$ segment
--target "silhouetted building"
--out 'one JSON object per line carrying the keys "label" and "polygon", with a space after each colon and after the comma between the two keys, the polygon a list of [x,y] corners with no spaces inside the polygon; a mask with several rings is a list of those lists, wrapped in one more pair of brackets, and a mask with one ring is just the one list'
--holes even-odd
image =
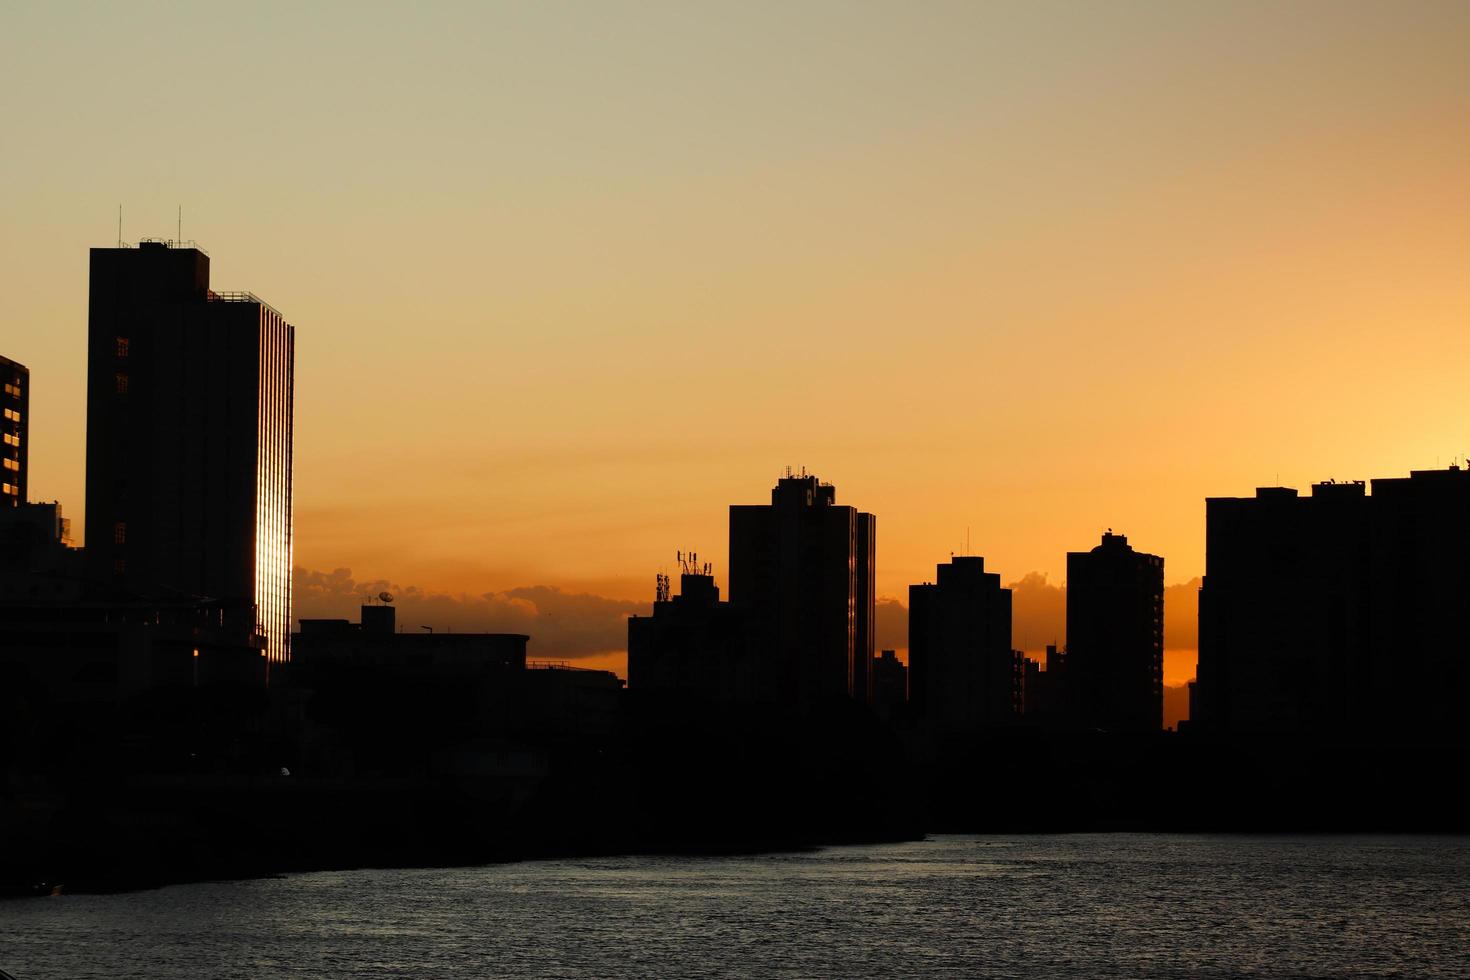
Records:
{"label": "silhouetted building", "polygon": [[1370,709],[1359,700],[1367,694],[1369,502],[1362,482],[1317,484],[1307,498],[1288,488],[1258,488],[1255,498],[1214,498],[1206,500],[1206,571],[1200,594],[1200,654],[1196,701],[1199,727],[1238,732],[1291,732],[1343,727]]}
{"label": "silhouetted building", "polygon": [[942,730],[961,731],[1012,723],[1021,715],[1022,673],[1020,659],[1011,647],[1012,591],[1001,587],[999,575],[985,572],[983,557],[953,557],[950,563],[937,566],[936,582],[909,586],[909,636],[910,704],[915,717]]}
{"label": "silhouetted building", "polygon": [[1393,729],[1464,735],[1463,712],[1470,688],[1470,471],[1454,467],[1372,481],[1371,496],[1362,482],[1315,484],[1306,498],[1289,488],[1259,488],[1255,497],[1208,499],[1206,573],[1200,593],[1200,657],[1191,728],[1238,733],[1361,732]]}
{"label": "silhouetted building", "polygon": [[908,700],[908,667],[898,659],[894,650],[883,650],[878,658],[874,658],[872,671],[873,683],[872,705],[880,718],[890,719],[904,710]]}
{"label": "silhouetted building", "polygon": [[757,657],[757,697],[766,700],[810,702],[846,694],[866,704],[870,697],[869,665],[873,657],[875,516],[836,504],[834,487],[807,475],[794,476],[789,473],[774,487],[770,505],[732,505],[730,509],[730,602],[745,614]]}
{"label": "silhouetted building", "polygon": [[[67,704],[119,702],[151,690],[219,684],[259,687],[264,681],[264,665],[258,651],[237,631],[225,628],[226,611],[218,605],[203,601],[145,600],[95,601],[65,587],[70,580],[41,575],[30,580],[43,586],[38,593],[8,594],[0,588],[0,688],[17,693],[36,710],[53,710]],[[55,594],[46,589],[51,582],[60,587]]]}
{"label": "silhouetted building", "polygon": [[527,668],[526,647],[530,636],[519,634],[428,632],[401,633],[396,630],[396,610],[392,605],[362,605],[359,624],[343,619],[302,619],[293,646],[303,674],[311,666],[335,662],[369,665],[425,675],[461,677],[517,673]]}
{"label": "silhouetted building", "polygon": [[1066,651],[1053,643],[1046,646],[1044,664],[1027,659],[1025,663],[1025,676],[1023,684],[1023,713],[1028,723],[1048,728],[1064,728],[1073,726],[1076,713],[1072,706]]}
{"label": "silhouetted building", "polygon": [[275,310],[250,293],[216,293],[209,288],[209,257],[195,247],[146,240],[136,248],[104,248],[91,250],[88,357],[86,551],[92,576],[127,591],[209,597],[226,604],[230,628],[250,633],[272,664],[287,661],[290,654],[292,535],[292,451],[294,328]]}
{"label": "silhouetted building", "polygon": [[83,571],[80,566],[81,553],[71,547],[70,520],[64,517],[59,502],[21,504],[17,507],[0,507],[0,602],[46,597],[53,600],[68,595],[80,598],[83,591]]}
{"label": "silhouetted building", "polygon": [[397,632],[392,605],[364,605],[358,625],[343,619],[303,619],[293,644],[293,681],[314,690],[314,701],[332,724],[360,731],[372,727],[374,716],[395,715],[392,725],[401,725],[403,717],[421,719],[421,725],[443,725],[448,743],[488,735],[582,736],[607,734],[617,723],[622,681],[609,671],[578,668],[562,662],[527,661],[527,634],[424,632]]}
{"label": "silhouetted building", "polygon": [[756,699],[755,661],[746,626],[746,617],[728,602],[722,602],[708,566],[693,560],[684,562],[679,595],[669,595],[667,576],[661,576],[651,616],[631,616],[628,621],[628,680],[630,691],[680,691],[718,700],[747,702]]}
{"label": "silhouetted building", "polygon": [[30,371],[23,365],[0,355],[0,507],[17,507],[28,500],[29,403]]}
{"label": "silhouetted building", "polygon": [[1134,732],[1161,731],[1163,726],[1163,558],[1131,549],[1125,536],[1105,533],[1100,545],[1087,552],[1067,554],[1067,654],[1069,671],[1074,682],[1071,697],[1077,715],[1075,721],[1083,728]]}

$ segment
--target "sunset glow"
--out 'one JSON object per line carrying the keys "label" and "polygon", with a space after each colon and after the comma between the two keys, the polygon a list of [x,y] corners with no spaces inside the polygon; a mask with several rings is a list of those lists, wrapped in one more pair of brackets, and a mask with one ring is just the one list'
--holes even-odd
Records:
{"label": "sunset glow", "polygon": [[[265,295],[296,328],[295,564],[341,588],[298,589],[296,603],[348,604],[367,582],[441,598],[421,608],[500,628],[551,608],[548,588],[616,619],[646,603],[677,550],[696,548],[725,583],[729,504],[762,503],[784,465],[804,465],[836,485],[838,501],[877,515],[877,595],[899,600],[966,543],[1010,584],[1035,573],[1063,585],[1066,551],[1090,548],[1108,527],[1165,559],[1165,584],[1187,584],[1204,571],[1204,498],[1326,479],[1403,473],[1461,457],[1470,300],[1470,7],[1459,3],[750,5],[388,6],[266,4],[221,33],[201,10],[172,9],[166,19],[104,6],[79,22],[60,4],[0,14],[7,200],[1,231],[3,351],[31,368],[32,500],[60,499],[82,527],[87,248],[125,240],[176,233],[212,249],[217,280]],[[617,663],[617,648],[555,639],[556,623],[541,624],[531,655]],[[1167,682],[1188,679],[1193,624],[1176,633],[1174,593],[1166,607]],[[1030,651],[1056,637],[1015,636]]]}

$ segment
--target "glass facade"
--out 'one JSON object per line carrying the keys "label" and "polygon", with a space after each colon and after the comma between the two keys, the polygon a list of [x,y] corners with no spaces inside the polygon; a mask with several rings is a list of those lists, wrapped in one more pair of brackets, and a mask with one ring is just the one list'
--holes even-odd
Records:
{"label": "glass facade", "polygon": [[257,628],[264,636],[266,656],[271,664],[288,662],[290,655],[292,544],[292,474],[294,363],[294,330],[277,312],[264,304],[260,305],[259,356],[259,377],[257,403],[254,590],[257,613]]}
{"label": "glass facade", "polygon": [[124,596],[188,596],[218,604],[224,630],[236,641],[256,647],[270,666],[290,661],[292,530],[294,328],[275,310],[251,293],[210,290],[208,256],[194,247],[144,241],[137,248],[92,249],[89,290],[86,559],[93,578]]}

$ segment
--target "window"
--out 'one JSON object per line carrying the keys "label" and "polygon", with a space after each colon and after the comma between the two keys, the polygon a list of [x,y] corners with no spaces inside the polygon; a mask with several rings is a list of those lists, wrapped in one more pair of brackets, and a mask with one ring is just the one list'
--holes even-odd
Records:
{"label": "window", "polygon": [[129,356],[129,339],[124,337],[118,337],[116,340],[116,356],[120,358],[125,358]]}
{"label": "window", "polygon": [[7,420],[19,422],[21,420],[21,416],[19,412],[9,408],[3,409],[3,417]]}
{"label": "window", "polygon": [[2,461],[5,469],[13,471],[18,471],[20,467],[18,460],[6,458]]}
{"label": "window", "polygon": [[21,441],[19,436],[8,433],[4,433],[3,436],[0,436],[0,440],[6,445],[15,446],[19,446]]}
{"label": "window", "polygon": [[119,521],[114,524],[114,545],[122,545],[126,543],[127,529],[126,522]]}
{"label": "window", "polygon": [[114,575],[122,575],[126,573],[126,561],[123,559],[116,559],[113,564]]}
{"label": "window", "polygon": [[0,484],[0,493],[8,495],[18,495],[18,487],[8,483]]}
{"label": "window", "polygon": [[116,393],[120,395],[127,395],[129,388],[129,378],[126,373],[118,372],[115,377],[116,381]]}

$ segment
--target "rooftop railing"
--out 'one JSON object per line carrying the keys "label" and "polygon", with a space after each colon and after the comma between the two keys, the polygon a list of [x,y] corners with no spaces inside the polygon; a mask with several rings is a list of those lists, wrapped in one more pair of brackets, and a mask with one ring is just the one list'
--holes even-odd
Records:
{"label": "rooftop railing", "polygon": [[[195,240],[173,240],[158,238],[140,238],[137,245],[148,244],[161,244],[170,249],[192,249],[208,255],[207,251],[200,247]],[[125,242],[120,244],[124,247],[129,247]]]}
{"label": "rooftop railing", "polygon": [[208,289],[206,296],[206,302],[243,303],[255,304],[281,315],[279,311],[251,292],[245,291],[228,291],[220,292]]}

